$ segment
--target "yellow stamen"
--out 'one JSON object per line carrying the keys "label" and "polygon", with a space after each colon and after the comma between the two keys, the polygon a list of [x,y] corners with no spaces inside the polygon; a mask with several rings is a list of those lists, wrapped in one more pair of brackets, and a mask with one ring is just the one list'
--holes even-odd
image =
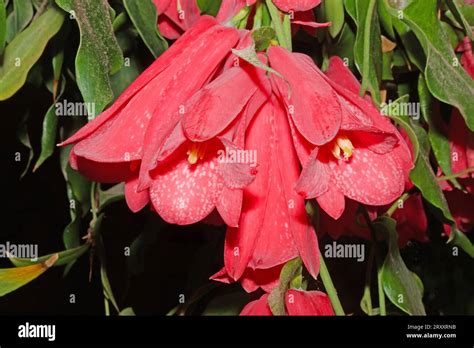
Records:
{"label": "yellow stamen", "polygon": [[342,157],[343,160],[347,161],[352,155],[352,154],[354,147],[352,143],[347,136],[343,135],[338,135],[332,145],[331,151],[334,157],[339,160]]}
{"label": "yellow stamen", "polygon": [[206,150],[206,144],[205,142],[203,143],[192,143],[187,152],[188,157],[188,161],[191,165],[196,164],[198,160],[202,160],[204,157]]}

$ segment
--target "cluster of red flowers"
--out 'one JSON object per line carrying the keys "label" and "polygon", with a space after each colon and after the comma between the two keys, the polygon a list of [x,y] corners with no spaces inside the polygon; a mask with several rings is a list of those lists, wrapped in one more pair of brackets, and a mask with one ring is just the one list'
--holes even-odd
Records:
{"label": "cluster of red flowers", "polygon": [[[238,29],[222,24],[246,5],[252,5],[255,1],[225,1],[217,17],[200,16],[195,1],[155,1],[158,9],[160,31],[169,38],[178,40],[128,87],[112,106],[61,145],[75,144],[70,155],[71,166],[93,180],[106,183],[125,182],[126,202],[134,213],[151,202],[152,209],[167,222],[182,225],[217,219],[227,224],[223,269],[211,278],[224,282],[239,281],[248,293],[261,288],[268,293],[277,285],[282,265],[299,256],[313,278],[319,274],[318,239],[305,210],[305,199],[315,199],[322,211],[321,230],[338,236],[352,223],[357,205],[384,206],[399,198],[409,184],[408,174],[413,166],[411,151],[403,137],[387,118],[381,115],[369,98],[359,96],[359,83],[339,57],[331,57],[328,71],[322,72],[310,57],[275,45],[258,54],[260,62],[278,73],[272,73],[238,58],[232,52],[252,45],[251,31]],[[285,296],[287,314],[327,315],[334,313],[327,297],[323,292],[289,289]],[[320,0],[293,1],[273,0],[282,11],[306,11],[318,5]],[[242,314],[271,314],[265,295],[244,307]],[[423,211],[420,195],[406,202],[414,208],[402,210],[413,215]],[[421,239],[425,238],[426,221],[424,217],[415,228]],[[404,243],[414,235],[407,231]],[[185,20],[180,18],[180,11],[186,11]],[[411,217],[395,216],[400,221]]]}

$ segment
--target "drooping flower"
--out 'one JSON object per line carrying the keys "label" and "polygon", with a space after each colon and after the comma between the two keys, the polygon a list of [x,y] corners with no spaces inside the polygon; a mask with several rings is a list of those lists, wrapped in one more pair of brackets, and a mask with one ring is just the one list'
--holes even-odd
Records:
{"label": "drooping flower", "polygon": [[404,183],[413,164],[408,147],[395,127],[368,101],[358,95],[359,83],[338,57],[332,57],[328,71],[324,75],[309,57],[301,54],[291,53],[283,48],[274,46],[269,49],[269,57],[271,66],[285,77],[289,83],[274,75],[273,81],[285,101],[291,121],[294,125],[293,136],[303,170],[295,189],[305,198],[315,198],[323,210],[336,219],[344,212],[344,197],[369,205],[386,205],[398,198],[404,190]]}
{"label": "drooping flower", "polygon": [[226,282],[234,281],[250,276],[252,284],[260,284],[260,280],[252,276],[252,271],[272,269],[300,255],[309,272],[313,277],[317,276],[319,269],[319,256],[317,239],[314,231],[307,218],[304,199],[295,192],[294,184],[298,178],[300,170],[285,110],[278,99],[273,94],[254,117],[248,128],[244,149],[251,149],[258,154],[258,173],[255,179],[244,191],[242,211],[238,227],[229,227],[226,233],[224,256],[225,268],[212,278]]}
{"label": "drooping flower", "polygon": [[[325,293],[318,291],[307,291],[291,289],[285,293],[285,302],[286,314],[292,316],[332,316],[334,313],[329,298]],[[242,310],[240,314],[242,316],[271,316],[273,315],[268,304],[268,298],[269,294],[267,293],[258,299],[247,304]]]}
{"label": "drooping flower", "polygon": [[157,163],[151,174],[150,198],[156,211],[167,222],[179,224],[188,224],[197,222],[209,215],[215,207],[228,226],[238,226],[242,200],[242,189],[254,179],[257,158],[250,158],[243,149],[246,129],[254,113],[268,97],[269,84],[263,71],[248,64],[242,64],[237,67],[231,67],[210,83],[201,89],[183,105],[182,111],[176,111],[175,119],[178,121],[170,133],[166,135],[157,153]]}
{"label": "drooping flower", "polygon": [[114,103],[113,105],[60,145],[75,144],[71,151],[70,158],[71,166],[92,180],[102,182],[126,182],[125,189],[126,200],[131,210],[138,211],[149,202],[149,194],[147,189],[138,192],[138,176],[144,151],[145,134],[150,123],[156,127],[153,136],[158,137],[161,129],[164,137],[167,129],[172,129],[170,115],[174,115],[176,110],[208,81],[239,38],[236,29],[219,26],[213,17],[204,16],[131,84]]}
{"label": "drooping flower", "polygon": [[171,40],[177,39],[179,37],[187,30],[193,26],[198,20],[201,13],[196,0],[153,0],[157,9],[158,17],[158,24],[160,32],[163,36]]}

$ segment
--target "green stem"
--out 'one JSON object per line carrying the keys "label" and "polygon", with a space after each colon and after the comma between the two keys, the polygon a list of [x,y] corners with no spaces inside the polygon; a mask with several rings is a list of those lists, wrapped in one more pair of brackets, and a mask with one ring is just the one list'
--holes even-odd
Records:
{"label": "green stem", "polygon": [[400,201],[405,202],[409,197],[409,192],[405,192],[401,197],[394,202],[386,212],[385,215],[390,216],[398,209],[398,204],[399,206]]}
{"label": "green stem", "polygon": [[449,180],[454,179],[474,171],[474,167],[469,167],[459,172],[448,175],[438,177],[437,180],[438,182],[441,181]]}
{"label": "green stem", "polygon": [[253,28],[251,29],[257,29],[261,27],[262,26],[262,22],[264,7],[263,3],[258,2],[256,6],[256,10],[255,12],[253,24]]}
{"label": "green stem", "polygon": [[266,4],[270,14],[272,21],[272,23],[276,33],[277,39],[280,45],[290,51],[292,50],[291,31],[291,26],[290,22],[289,15],[280,11],[273,3],[272,0],[266,0]]}
{"label": "green stem", "polygon": [[98,209],[97,205],[96,194],[97,183],[96,182],[92,182],[90,192],[91,210],[93,217],[93,221],[96,221],[97,219],[97,213]]}
{"label": "green stem", "polygon": [[386,307],[385,296],[383,288],[382,279],[382,268],[380,264],[380,259],[377,255],[377,273],[378,293],[379,305],[380,311],[380,315],[382,316],[386,316]]}
{"label": "green stem", "polygon": [[382,279],[382,265],[379,254],[376,236],[376,232],[373,226],[367,211],[365,205],[362,210],[364,217],[369,228],[371,232],[373,243],[373,248],[375,248],[375,256],[377,268],[377,276],[378,294],[380,314],[382,316],[386,316],[386,307],[385,296],[383,288]]}
{"label": "green stem", "polygon": [[367,302],[367,308],[369,316],[373,316],[373,310],[370,287],[372,275],[372,270],[375,253],[375,248],[373,245],[370,251],[369,258],[369,259],[366,270],[365,280],[365,284],[363,298],[366,298]]}
{"label": "green stem", "polygon": [[335,288],[328,270],[321,252],[320,253],[320,275],[326,290],[330,299],[331,303],[336,315],[341,316],[345,315],[345,314],[339,299]]}

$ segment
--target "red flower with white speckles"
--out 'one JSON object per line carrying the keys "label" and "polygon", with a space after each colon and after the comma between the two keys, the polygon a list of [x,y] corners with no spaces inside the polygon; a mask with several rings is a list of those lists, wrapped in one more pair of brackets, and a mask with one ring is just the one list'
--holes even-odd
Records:
{"label": "red flower with white speckles", "polygon": [[203,86],[208,82],[234,45],[238,42],[239,36],[236,30],[218,25],[214,17],[202,16],[198,23],[178,40],[127,88],[111,107],[81,129],[73,136],[60,145],[75,144],[70,155],[71,166],[93,180],[101,182],[126,182],[125,189],[126,200],[131,210],[138,211],[149,202],[149,193],[147,187],[138,191],[138,175],[145,152],[145,144],[160,143],[175,126],[181,117],[177,112],[184,103]]}
{"label": "red flower with white speckles", "polygon": [[152,183],[150,187],[150,194],[153,205],[158,214],[170,223],[183,224],[194,223],[209,215],[215,207],[227,225],[232,226],[238,225],[242,200],[242,189],[254,179],[257,157],[243,150],[246,128],[255,112],[268,97],[270,87],[263,71],[248,64],[243,64],[238,67],[232,67],[199,91],[183,105],[183,115],[172,132],[167,135],[158,151],[156,167],[151,173]]}
{"label": "red flower with white speckles", "polygon": [[303,169],[295,189],[305,198],[316,198],[320,206],[332,217],[336,219],[344,212],[345,196],[359,202],[370,205],[385,205],[393,201],[401,195],[404,189],[404,183],[413,164],[408,147],[396,129],[388,119],[384,118],[370,102],[358,96],[359,83],[339,58],[333,56],[325,76],[306,55],[291,53],[280,47],[272,47],[269,51],[269,57],[272,67],[284,75],[292,89],[282,79],[274,76],[273,80],[285,101],[292,120],[295,126],[294,134],[295,144]]}

